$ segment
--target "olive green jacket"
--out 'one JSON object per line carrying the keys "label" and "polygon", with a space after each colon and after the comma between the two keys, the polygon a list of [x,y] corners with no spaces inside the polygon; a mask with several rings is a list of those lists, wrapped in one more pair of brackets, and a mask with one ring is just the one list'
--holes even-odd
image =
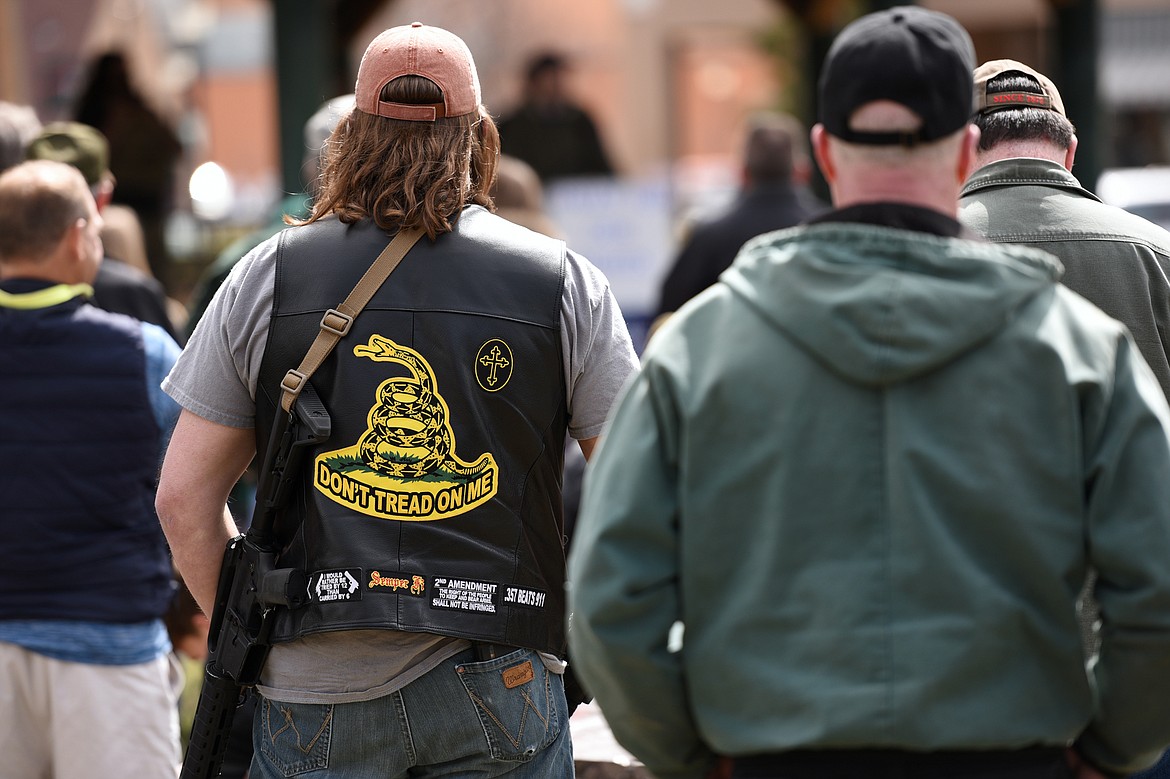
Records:
{"label": "olive green jacket", "polygon": [[[718,754],[743,755],[800,748],[999,749],[1073,743],[1102,768],[1128,771],[1150,765],[1170,736],[1170,410],[1124,328],[1057,282],[1060,265],[1043,252],[859,224],[822,224],[769,234],[750,242],[720,282],[681,309],[653,338],[587,472],[583,505],[570,559],[570,657],[621,742],[661,779],[700,779]],[[1090,565],[1097,570],[1103,623],[1100,661],[1089,674],[1083,663],[1075,602]],[[674,623],[686,626],[679,652],[667,645]]]}
{"label": "olive green jacket", "polygon": [[1017,243],[1036,247],[1055,255],[1066,269],[1061,282],[1125,324],[1168,398],[1170,393],[1170,233],[1147,220],[1116,207],[1103,203],[1060,164],[1042,159],[1022,158],[994,162],[973,173],[962,190],[960,218],[968,228],[998,243]]}

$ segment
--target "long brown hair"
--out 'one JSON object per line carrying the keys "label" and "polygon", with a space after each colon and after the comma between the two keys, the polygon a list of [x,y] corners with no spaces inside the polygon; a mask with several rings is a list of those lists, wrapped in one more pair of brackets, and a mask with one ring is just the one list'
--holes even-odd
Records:
{"label": "long brown hair", "polygon": [[[439,234],[450,231],[465,205],[474,204],[495,209],[488,193],[496,171],[500,145],[498,132],[492,118],[481,108],[477,113],[425,122],[398,120],[371,115],[355,109],[342,121],[327,143],[318,193],[310,216],[304,220],[287,220],[292,224],[308,224],[335,213],[346,224],[369,218],[389,233],[404,227],[422,228],[432,240]],[[443,101],[437,84],[420,76],[403,76],[390,81],[382,90],[382,100],[410,104],[431,104]]]}

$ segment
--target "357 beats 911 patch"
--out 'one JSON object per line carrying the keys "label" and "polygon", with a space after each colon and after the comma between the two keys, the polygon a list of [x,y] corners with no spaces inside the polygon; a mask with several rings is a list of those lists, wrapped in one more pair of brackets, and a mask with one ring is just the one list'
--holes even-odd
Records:
{"label": "357 beats 911 patch", "polygon": [[547,599],[547,593],[543,591],[520,587],[506,586],[502,603],[506,605],[514,605],[537,609],[544,609]]}

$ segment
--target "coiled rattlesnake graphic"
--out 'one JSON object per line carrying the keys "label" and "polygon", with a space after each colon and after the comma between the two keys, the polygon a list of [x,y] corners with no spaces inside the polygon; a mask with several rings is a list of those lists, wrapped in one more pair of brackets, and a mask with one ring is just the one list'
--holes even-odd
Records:
{"label": "coiled rattlesnake graphic", "polygon": [[473,465],[461,461],[452,452],[455,442],[446,404],[438,392],[433,371],[420,354],[378,335],[372,335],[368,343],[354,347],[354,355],[376,360],[396,362],[406,367],[411,373],[411,377],[396,377],[384,381],[377,390],[377,406],[370,412],[368,428],[358,441],[358,452],[363,461],[373,470],[395,478],[415,479],[424,477],[441,470],[452,476],[469,479],[479,476],[492,462],[491,454],[483,454]]}

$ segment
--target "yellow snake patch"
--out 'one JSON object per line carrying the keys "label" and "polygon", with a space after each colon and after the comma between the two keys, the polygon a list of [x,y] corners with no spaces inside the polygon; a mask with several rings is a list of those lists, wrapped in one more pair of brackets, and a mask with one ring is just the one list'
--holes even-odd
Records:
{"label": "yellow snake patch", "polygon": [[449,420],[449,408],[439,393],[433,369],[419,353],[379,335],[372,335],[367,343],[353,347],[355,356],[382,362],[393,362],[405,367],[409,374],[384,380],[376,390],[376,400],[367,417],[367,428],[354,446],[323,453],[314,460],[314,484],[317,490],[332,500],[371,517],[425,522],[460,515],[490,500],[498,490],[498,465],[491,453],[484,453],[472,464],[455,455],[456,441]]}

